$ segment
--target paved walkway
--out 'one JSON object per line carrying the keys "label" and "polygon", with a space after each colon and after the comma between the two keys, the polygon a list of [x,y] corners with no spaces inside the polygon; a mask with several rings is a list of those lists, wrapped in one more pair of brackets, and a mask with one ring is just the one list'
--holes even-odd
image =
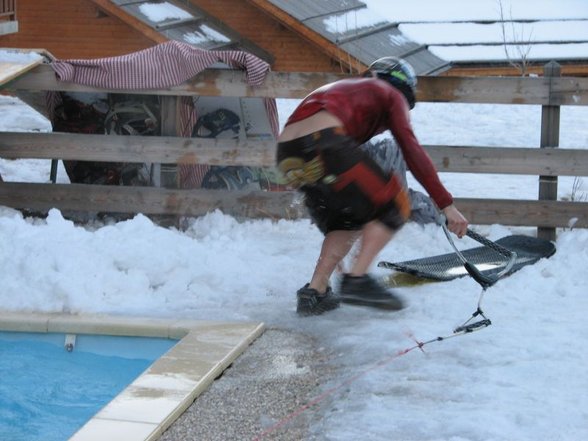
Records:
{"label": "paved walkway", "polygon": [[322,387],[332,377],[333,369],[329,364],[330,353],[318,348],[312,336],[269,327],[211,386],[208,390],[201,394],[188,410],[163,434],[160,441],[219,441],[274,440],[287,441],[316,440],[321,439],[308,433],[313,418],[317,418],[316,412],[311,408],[274,430],[270,429],[324,391]]}

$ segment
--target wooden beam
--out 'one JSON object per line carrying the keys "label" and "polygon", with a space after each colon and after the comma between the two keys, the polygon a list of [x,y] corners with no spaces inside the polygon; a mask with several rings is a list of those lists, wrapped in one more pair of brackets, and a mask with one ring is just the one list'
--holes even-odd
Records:
{"label": "wooden beam", "polygon": [[342,68],[348,69],[352,71],[359,72],[368,66],[334,43],[310,28],[300,20],[292,16],[279,7],[266,0],[247,0],[253,4],[276,20],[281,24],[313,45],[319,51],[327,55],[340,63]]}
{"label": "wooden beam", "polygon": [[456,198],[455,204],[468,220],[475,225],[485,225],[498,224],[512,226],[564,227],[588,228],[588,203],[582,202],[552,201],[513,200],[501,199],[478,199]]}
{"label": "wooden beam", "polygon": [[[540,148],[548,148],[551,150],[559,146],[560,121],[560,105],[542,105],[541,130]],[[539,181],[539,192],[538,196],[540,201],[549,200],[557,200],[558,196],[558,176],[541,175]],[[544,70],[544,77],[550,80],[561,77],[561,72],[560,65],[553,60],[545,65]],[[556,240],[556,232],[554,228],[543,228],[539,227],[537,235],[540,238],[553,241]],[[554,98],[552,93],[551,97]]]}
{"label": "wooden beam", "polygon": [[[20,76],[24,75],[32,69],[43,62],[42,56],[38,53],[39,57],[35,60],[22,62],[0,60],[0,89],[4,88],[12,81]],[[10,49],[11,52],[17,52],[25,54],[28,53],[37,53],[33,50],[25,50],[21,49],[15,50]]]}
{"label": "wooden beam", "polygon": [[501,104],[565,105],[588,105],[588,78],[497,77],[419,77],[417,101],[432,102],[447,102]]}
{"label": "wooden beam", "polygon": [[[275,142],[270,140],[254,140],[185,138],[168,136],[156,137],[93,135],[56,133],[2,132],[0,136],[0,157],[11,159],[23,158],[98,161],[192,164],[231,165],[259,167],[271,167],[275,165]],[[437,146],[427,145],[427,150],[439,172],[466,173],[485,173],[554,176],[588,176],[588,150],[577,149],[489,147]]]}
{"label": "wooden beam", "polygon": [[307,73],[282,73],[270,72],[264,84],[259,86],[249,86],[246,81],[245,72],[240,70],[222,70],[208,69],[203,71],[191,79],[180,85],[165,89],[134,90],[108,89],[96,88],[85,85],[59,81],[56,77],[55,71],[48,65],[40,65],[33,69],[29,73],[10,84],[10,90],[25,90],[42,92],[49,91],[125,93],[126,94],[141,94],[203,96],[258,97],[291,98],[301,98],[305,96],[312,90],[332,81],[348,77],[344,75],[319,73],[315,72]]}
{"label": "wooden beam", "polygon": [[[309,92],[323,85],[350,76],[341,74],[309,72],[305,73],[279,72],[270,72],[261,86],[247,86],[244,70],[220,70],[208,69],[180,85],[166,89],[154,90],[118,90],[93,88],[82,85],[58,81],[52,68],[48,65],[39,65],[20,78],[10,83],[10,90],[26,89],[34,91],[49,91],[102,92],[171,95],[291,98],[299,99],[305,97]],[[425,102],[441,102],[511,104],[546,105],[588,105],[588,78],[552,78],[506,77],[502,78],[482,77],[425,77],[418,78],[417,100]]]}
{"label": "wooden beam", "polygon": [[431,157],[439,172],[466,173],[484,173],[530,175],[559,176],[588,176],[588,150],[574,149],[564,149],[529,147],[520,148],[502,147],[437,146],[427,145],[425,148]]}
{"label": "wooden beam", "polygon": [[[306,217],[306,212],[298,201],[299,195],[294,192],[239,191],[229,190],[176,190],[148,187],[129,187],[74,184],[41,184],[2,182],[0,186],[0,205],[36,212],[47,212],[52,208],[75,211],[117,213],[142,213],[148,215],[165,215],[200,216],[217,209],[234,216],[249,218],[295,219]],[[580,202],[545,201],[457,198],[455,203],[473,225],[488,225],[496,223],[513,226],[564,227],[588,228],[588,203]]]}
{"label": "wooden beam", "polygon": [[162,43],[168,41],[169,39],[137,18],[125,12],[124,9],[109,0],[89,0],[92,2],[100,9],[109,15],[115,17],[130,26],[149,39],[156,43]]}
{"label": "wooden beam", "polygon": [[417,101],[444,102],[458,102],[469,103],[473,102],[523,104],[541,104],[549,101],[549,81],[541,78],[524,78],[520,77],[486,78],[451,77],[427,77],[427,80],[419,81]]}
{"label": "wooden beam", "polygon": [[[514,76],[516,77],[521,75],[520,69],[509,65],[491,65],[467,64],[465,65],[453,64],[449,70],[439,74],[442,76],[458,76],[481,77]],[[588,74],[588,64],[562,64],[562,76],[569,77],[586,77]],[[528,75],[543,75],[543,62],[538,64],[526,67]]]}
{"label": "wooden beam", "polygon": [[100,185],[68,184],[42,184],[4,182],[0,184],[0,205],[36,212],[47,212],[54,207],[64,211],[74,211],[116,213],[142,213],[148,215],[167,215],[200,216],[217,209],[234,216],[250,218],[266,218],[283,219],[304,217],[299,204],[293,203],[298,196],[292,192],[242,191],[230,190],[178,190],[150,187],[131,187]]}
{"label": "wooden beam", "polygon": [[52,159],[94,161],[165,163],[185,164],[236,165],[262,167],[275,166],[275,141],[244,140],[167,137],[94,135],[58,133],[0,132],[0,157],[13,159],[20,158]]}

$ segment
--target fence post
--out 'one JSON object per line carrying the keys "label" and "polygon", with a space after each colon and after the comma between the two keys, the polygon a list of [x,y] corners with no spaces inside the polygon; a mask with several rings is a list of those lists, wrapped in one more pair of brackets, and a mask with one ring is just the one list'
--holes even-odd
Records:
{"label": "fence post", "polygon": [[[560,123],[560,105],[542,105],[541,133],[540,148],[553,148],[559,146]],[[558,176],[539,176],[539,200],[557,200],[558,196]],[[561,67],[556,61],[551,61],[544,66],[544,78],[551,78],[561,76]],[[537,233],[538,237],[553,241],[556,239],[556,229],[552,227],[538,227]],[[549,101],[551,104],[551,86],[549,92],[550,94]]]}
{"label": "fence post", "polygon": [[[175,96],[162,96],[160,100],[161,104],[160,117],[161,115],[161,136],[178,136],[178,131],[177,127],[179,119],[179,114],[178,107],[179,97]],[[166,188],[178,188],[177,166],[174,164],[158,164],[157,167],[159,170],[159,181],[157,186],[160,186]]]}

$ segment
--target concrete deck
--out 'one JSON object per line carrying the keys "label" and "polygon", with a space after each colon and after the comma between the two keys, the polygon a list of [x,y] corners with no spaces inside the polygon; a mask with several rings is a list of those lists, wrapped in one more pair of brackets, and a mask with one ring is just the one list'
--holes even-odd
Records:
{"label": "concrete deck", "polygon": [[159,439],[164,432],[211,384],[264,330],[264,323],[246,323],[158,320],[119,317],[0,313],[0,331],[128,336],[170,338],[180,341],[83,426],[70,440],[74,441],[119,441],[149,441]]}

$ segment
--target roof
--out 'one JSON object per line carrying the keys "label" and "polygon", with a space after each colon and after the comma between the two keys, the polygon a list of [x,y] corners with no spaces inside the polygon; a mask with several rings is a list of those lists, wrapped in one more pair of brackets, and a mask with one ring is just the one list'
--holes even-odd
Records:
{"label": "roof", "polygon": [[588,60],[588,2],[584,0],[559,0],[555,6],[553,0],[476,0],[475,5],[469,0],[413,0],[398,7],[388,0],[299,0],[295,2],[288,0],[265,0],[295,18],[303,25],[311,29],[366,65],[380,57],[389,55],[403,57],[412,64],[419,75],[432,75],[440,73],[457,64],[481,64],[518,62],[522,60],[530,62],[562,61],[580,62]]}
{"label": "roof", "polygon": [[383,56],[397,56],[406,59],[414,68],[418,75],[428,75],[442,72],[450,67],[448,62],[429,51],[426,46],[408,38],[399,30],[397,24],[386,20],[379,16],[367,7],[365,3],[357,0],[298,0],[294,2],[289,0],[267,0],[268,2],[284,11],[293,17],[303,25],[309,28],[367,66],[377,59]]}
{"label": "roof", "polygon": [[179,5],[166,2],[143,0],[109,0],[113,4],[117,5],[119,10],[137,19],[151,29],[167,39],[189,44],[200,49],[209,50],[242,50],[253,54],[271,64],[273,60],[273,56],[234,31],[192,4],[187,2]]}
{"label": "roof", "polygon": [[584,0],[510,0],[476,0],[474,7],[471,0],[446,0],[442,2],[430,0],[413,0],[404,4],[402,8],[393,8],[388,0],[362,0],[373,12],[398,25],[398,29],[406,38],[426,46],[430,52],[452,63],[506,63],[510,61],[521,61],[522,57],[528,61],[543,62],[552,60],[561,61],[577,61],[588,60],[588,2]]}
{"label": "roof", "polygon": [[[474,7],[471,0],[415,0],[403,3],[401,9],[388,0],[248,0],[307,38],[316,34],[319,44],[332,43],[329,54],[335,57],[349,57],[367,66],[382,56],[396,56],[406,59],[414,68],[418,75],[434,75],[442,73],[459,64],[468,65],[507,64],[524,60],[530,62],[544,62],[552,60],[563,62],[588,62],[588,2],[584,0],[558,0],[556,8],[552,0],[476,0]],[[109,0],[92,0],[96,3],[108,2],[118,6],[119,11],[140,21],[148,30],[168,39],[185,42],[199,48],[212,50],[235,49],[247,51],[272,64],[273,56],[194,5],[195,0],[180,2],[167,1]],[[284,17],[293,17],[287,24]]]}

